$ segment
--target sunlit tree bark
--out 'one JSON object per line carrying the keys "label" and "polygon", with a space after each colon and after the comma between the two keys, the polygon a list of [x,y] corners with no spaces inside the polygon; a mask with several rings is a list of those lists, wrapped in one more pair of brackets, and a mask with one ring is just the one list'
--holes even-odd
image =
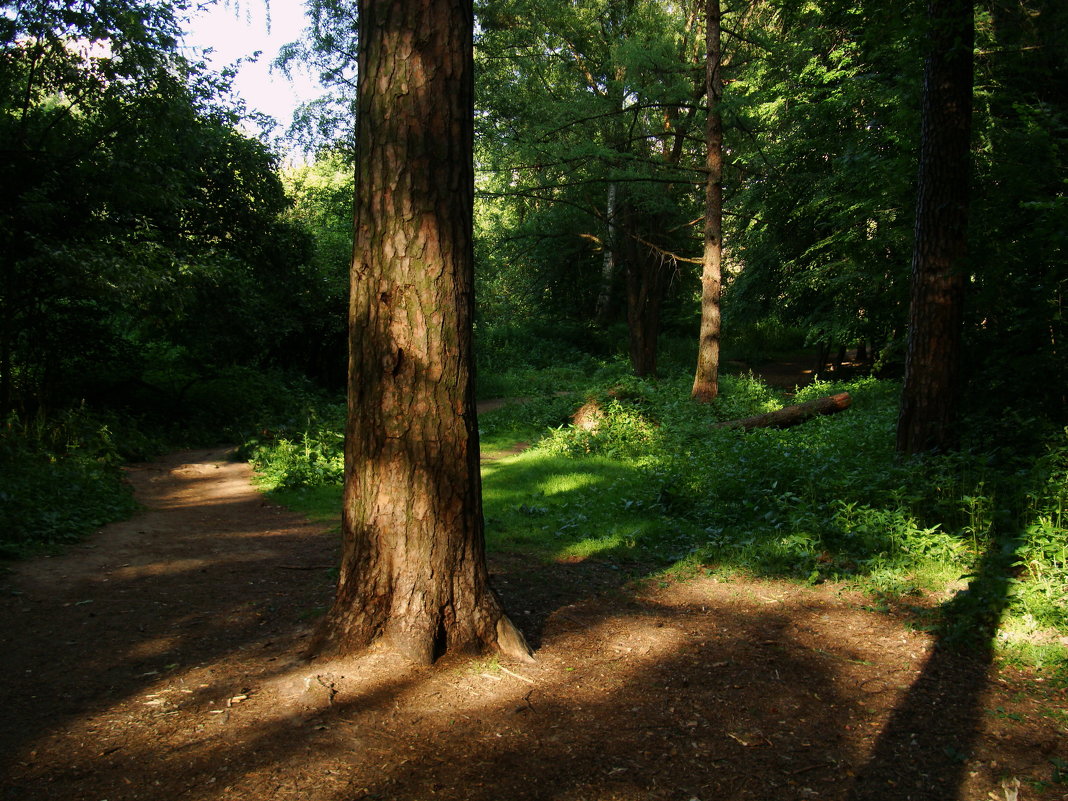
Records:
{"label": "sunlit tree bark", "polygon": [[929,13],[931,31],[930,48],[925,65],[922,122],[906,371],[897,434],[897,450],[906,453],[954,448],[958,440],[957,420],[960,389],[960,354],[965,286],[972,105],[974,20],[972,4],[966,0],[930,0]]}
{"label": "sunlit tree bark", "polygon": [[708,0],[706,6],[706,91],[709,107],[706,126],[707,158],[706,210],[704,229],[704,248],[702,272],[701,321],[697,367],[691,397],[702,402],[709,402],[717,396],[721,320],[720,307],[722,257],[723,165],[723,142],[722,119],[719,105],[722,96],[721,57],[721,9],[719,0]]}
{"label": "sunlit tree bark", "polygon": [[355,241],[351,278],[349,396],[343,524],[344,542],[337,597],[322,630],[322,647],[351,652],[378,641],[419,663],[428,663],[447,651],[473,651],[496,646],[508,655],[522,657],[530,652],[489,586],[485,559],[471,345],[473,296],[472,215],[473,189],[472,152],[472,8],[470,0],[362,0],[359,6],[360,47],[357,116],[357,171]]}

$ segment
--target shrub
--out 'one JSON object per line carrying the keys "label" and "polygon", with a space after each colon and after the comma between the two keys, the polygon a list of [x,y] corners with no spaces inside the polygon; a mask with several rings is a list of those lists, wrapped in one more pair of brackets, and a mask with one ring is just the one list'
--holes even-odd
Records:
{"label": "shrub", "polygon": [[120,469],[122,454],[108,421],[83,409],[75,409],[58,415],[52,420],[40,419],[28,424],[11,418],[0,432],[0,557],[12,558],[78,540],[105,523],[126,517],[136,508],[130,489],[123,481]]}
{"label": "shrub", "polygon": [[238,452],[238,457],[248,459],[258,474],[263,487],[269,490],[342,484],[343,479],[344,455],[345,406],[341,404],[325,404],[307,408],[299,424],[293,420],[271,427],[264,427],[245,440]]}

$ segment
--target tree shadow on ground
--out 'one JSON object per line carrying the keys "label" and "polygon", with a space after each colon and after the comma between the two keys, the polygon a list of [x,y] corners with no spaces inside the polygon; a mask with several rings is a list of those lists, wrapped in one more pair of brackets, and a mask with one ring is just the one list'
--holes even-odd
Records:
{"label": "tree shadow on ground", "polygon": [[[688,603],[669,606],[635,599],[621,612],[613,602],[570,605],[554,622],[542,663],[512,674],[460,664],[369,679],[359,662],[306,667],[335,692],[306,705],[298,715],[283,701],[253,718],[248,707],[233,709],[233,718],[203,733],[140,739],[109,755],[109,785],[94,786],[106,798],[136,797],[156,786],[182,799],[249,799],[265,797],[341,801],[384,799],[672,799],[680,797],[805,798],[804,787],[833,787],[836,766],[855,762],[856,746],[843,734],[842,721],[855,717],[852,701],[838,696],[834,674],[841,664],[813,651],[790,631],[797,609],[753,613]],[[19,787],[22,797],[67,798],[93,776],[93,766],[75,760],[68,768],[37,783]]]}
{"label": "tree shadow on ground", "polygon": [[[184,464],[180,453],[161,466],[145,466],[142,476],[149,508],[61,556],[20,565],[5,579],[0,606],[0,672],[4,677],[0,747],[0,763],[24,760],[37,743],[134,699],[168,677],[218,663],[231,655],[254,649],[268,659],[282,660],[293,638],[299,638],[315,608],[328,600],[337,538],[290,512],[267,503],[251,488],[234,498],[218,492],[219,474],[211,464]],[[190,699],[220,698],[240,691],[240,677],[214,676],[204,667],[196,684],[189,687]],[[171,478],[176,475],[177,490],[163,497],[151,494]]]}
{"label": "tree shadow on ground", "polygon": [[[8,663],[20,726],[4,746],[24,761],[0,795],[10,799],[141,798],[332,801],[367,799],[674,801],[685,799],[874,799],[959,797],[967,780],[960,758],[975,747],[991,655],[964,658],[943,648],[926,655],[928,637],[816,587],[702,577],[649,592],[622,586],[631,576],[602,562],[547,563],[507,554],[492,558],[493,579],[509,609],[541,645],[538,663],[506,671],[489,662],[441,664],[429,670],[371,669],[368,662],[295,661],[307,622],[296,607],[312,598],[327,599],[321,576],[278,568],[332,561],[333,547],[320,538],[273,538],[271,555],[256,526],[249,521],[210,544],[226,555],[245,542],[251,549],[248,562],[207,565],[195,587],[183,571],[127,583],[121,603],[150,602],[157,592],[182,602],[153,610],[160,630],[179,633],[157,653],[138,658],[115,644],[138,642],[142,635],[118,619],[96,639],[79,636],[75,660],[63,640],[63,625],[84,629],[95,604],[77,606],[77,589],[64,597],[72,606],[40,611],[63,615],[52,640]],[[1014,543],[1003,538],[987,555],[970,592],[960,597],[961,616],[974,597],[996,622],[1007,600],[1004,578]],[[46,675],[22,675],[25,667],[53,655]],[[271,596],[279,605],[246,610],[244,604]],[[1037,740],[1012,743],[1017,752],[1044,748]],[[189,617],[190,608],[206,602],[210,615]],[[208,586],[228,588],[218,600],[206,596]],[[928,655],[922,670],[910,663]]]}
{"label": "tree shadow on ground", "polygon": [[984,711],[983,697],[987,692],[995,654],[994,643],[1000,621],[1010,602],[1009,593],[1016,553],[1021,544],[1020,532],[994,534],[968,586],[942,607],[943,619],[927,663],[892,716],[864,767],[857,773],[847,801],[941,801],[958,797],[980,733]]}
{"label": "tree shadow on ground", "polygon": [[497,592],[503,597],[505,608],[513,622],[519,626],[532,648],[537,649],[542,645],[545,626],[556,610],[585,599],[598,596],[624,599],[623,588],[638,575],[646,575],[651,571],[647,566],[632,564],[624,568],[614,563],[591,559],[571,562],[538,560],[517,554],[504,553],[489,555],[489,565],[492,584]]}

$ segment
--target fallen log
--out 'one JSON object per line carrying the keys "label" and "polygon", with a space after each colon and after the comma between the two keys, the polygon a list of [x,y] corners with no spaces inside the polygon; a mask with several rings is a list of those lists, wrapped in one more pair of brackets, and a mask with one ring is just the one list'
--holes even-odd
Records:
{"label": "fallen log", "polygon": [[840,412],[851,405],[851,396],[847,393],[840,393],[832,396],[827,396],[801,404],[789,406],[782,409],[753,417],[722,422],[712,426],[716,428],[739,428],[746,430],[763,427],[774,427],[781,428],[790,427],[804,422],[812,417]]}

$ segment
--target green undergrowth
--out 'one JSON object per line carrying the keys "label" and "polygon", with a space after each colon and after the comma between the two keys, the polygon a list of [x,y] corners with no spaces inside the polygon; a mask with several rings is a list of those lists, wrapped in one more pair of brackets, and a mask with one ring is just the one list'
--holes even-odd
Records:
{"label": "green undergrowth", "polygon": [[25,422],[11,417],[0,430],[0,558],[15,558],[51,551],[81,539],[106,523],[129,516],[137,508],[129,488],[122,480],[121,467],[123,456],[109,419],[92,414],[83,409],[75,409],[49,418]]}
{"label": "green undergrowth", "polygon": [[257,471],[259,484],[266,491],[296,490],[341,484],[343,478],[345,407],[343,403],[311,405],[301,414],[280,423],[258,427],[246,437],[239,447],[236,457],[248,460]]}
{"label": "green undergrowth", "polygon": [[480,446],[483,453],[506,450],[518,443],[531,444],[545,437],[549,431],[567,425],[582,397],[581,392],[566,392],[560,390],[546,392],[540,396],[511,400],[492,411],[480,414],[478,419]]}
{"label": "green undergrowth", "polygon": [[683,557],[694,535],[691,524],[666,517],[657,493],[646,486],[642,473],[634,467],[604,456],[569,457],[538,446],[517,456],[483,465],[483,493],[488,546],[492,549],[532,552],[546,559],[577,560],[595,557],[615,564],[670,560]]}
{"label": "green undergrowth", "polygon": [[[871,608],[910,612],[915,624],[940,631],[951,641],[994,639],[1003,655],[1029,663],[1066,668],[1061,638],[1068,633],[1064,598],[1068,582],[1065,508],[1068,479],[1068,437],[1049,434],[1042,451],[1020,455],[1007,450],[968,448],[958,454],[901,459],[893,449],[899,386],[867,377],[842,384],[816,383],[787,398],[751,376],[723,376],[720,397],[705,406],[689,401],[689,376],[656,380],[592,373],[585,385],[530,382],[526,398],[479,416],[483,450],[495,456],[482,465],[487,544],[491,550],[528,553],[547,560],[597,559],[638,575],[663,572],[685,575],[710,568],[811,583],[832,581],[867,592]],[[343,410],[339,406],[307,418],[302,425],[247,446],[265,485],[282,501],[322,516],[339,506]],[[758,414],[837,391],[849,391],[854,401],[848,410],[789,429],[715,429],[715,422]],[[583,403],[594,410],[591,424],[577,428],[568,419]],[[507,453],[519,441],[524,450]]]}
{"label": "green undergrowth", "polygon": [[275,502],[298,512],[314,522],[327,524],[340,528],[340,521],[342,488],[340,483],[318,485],[268,490],[269,497]]}
{"label": "green undergrowth", "polygon": [[574,363],[556,365],[539,369],[527,366],[516,366],[501,372],[477,376],[477,396],[481,400],[502,398],[532,400],[550,398],[556,395],[586,391],[592,385],[605,385],[621,379],[629,373],[629,366],[620,359],[605,362],[586,357]]}
{"label": "green undergrowth", "polygon": [[[238,366],[195,373],[162,363],[137,382],[113,386],[95,407],[88,400],[23,417],[13,414],[0,425],[0,558],[18,558],[42,552],[53,552],[90,534],[105,523],[128,517],[137,509],[120,467],[125,463],[144,461],[169,450],[214,446],[224,442],[246,442],[251,450],[256,441],[288,442],[293,430],[307,431],[309,418],[316,426],[321,410],[331,408],[324,395],[305,379]],[[322,471],[306,449],[290,463],[301,468],[301,477],[291,482],[300,486],[320,480]]]}

